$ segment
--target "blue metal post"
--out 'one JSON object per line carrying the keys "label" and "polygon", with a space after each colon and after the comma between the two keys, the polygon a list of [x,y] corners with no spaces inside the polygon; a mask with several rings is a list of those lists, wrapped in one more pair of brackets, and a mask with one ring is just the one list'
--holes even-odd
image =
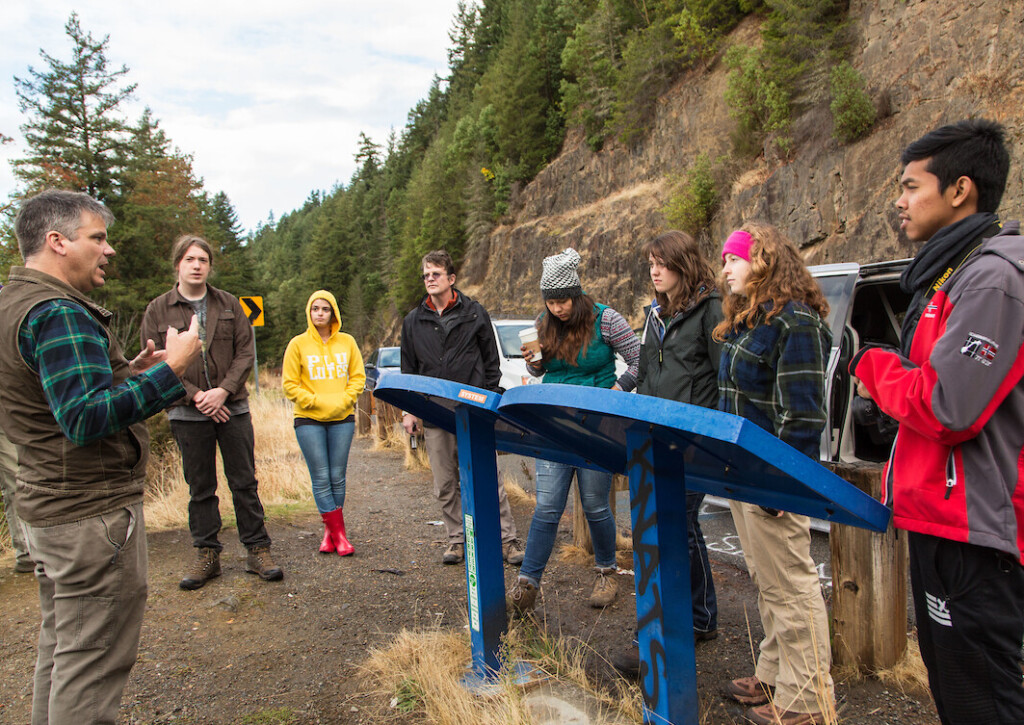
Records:
{"label": "blue metal post", "polygon": [[465,404],[455,410],[465,537],[465,557],[473,667],[474,674],[483,679],[493,679],[500,667],[498,656],[501,637],[507,626],[504,596],[505,589],[497,487],[498,483],[493,417]]}
{"label": "blue metal post", "polygon": [[641,660],[641,688],[644,699],[644,723],[699,723],[699,701],[696,689],[696,665],[693,634],[687,534],[686,499],[683,456],[651,433],[650,425],[634,424],[626,432],[627,462],[631,501],[638,636]]}

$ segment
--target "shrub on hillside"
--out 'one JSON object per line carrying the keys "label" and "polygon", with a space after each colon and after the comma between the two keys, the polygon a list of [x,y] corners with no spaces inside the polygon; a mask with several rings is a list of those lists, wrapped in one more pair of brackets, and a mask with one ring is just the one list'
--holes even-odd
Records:
{"label": "shrub on hillside", "polygon": [[865,88],[864,80],[860,73],[844,60],[832,69],[830,74],[831,110],[833,118],[833,136],[841,142],[850,142],[864,135],[873,125],[876,119],[876,110],[872,101]]}
{"label": "shrub on hillside", "polygon": [[675,188],[663,210],[668,225],[697,236],[709,226],[719,202],[718,188],[714,178],[712,161],[707,153],[701,153],[694,161],[687,171],[675,181]]}

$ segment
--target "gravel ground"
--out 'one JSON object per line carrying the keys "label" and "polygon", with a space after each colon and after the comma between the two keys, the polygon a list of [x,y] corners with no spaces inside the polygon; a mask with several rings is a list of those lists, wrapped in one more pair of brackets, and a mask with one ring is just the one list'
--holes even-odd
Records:
{"label": "gravel ground", "polygon": [[[194,593],[180,590],[176,584],[193,557],[186,530],[149,533],[150,593],[138,660],[122,700],[122,723],[422,723],[422,715],[389,709],[391,693],[373,691],[360,668],[369,647],[383,645],[398,630],[439,626],[463,629],[466,624],[464,567],[440,565],[444,537],[428,471],[404,471],[399,453],[372,450],[368,439],[356,439],[349,468],[346,521],[357,555],[347,558],[317,555],[321,525],[314,509],[273,516],[268,521],[275,557],[286,573],[284,582],[266,583],[244,572],[244,552],[232,529],[224,532],[223,576]],[[620,576],[620,599],[603,612],[586,606],[593,574],[586,566],[558,561],[555,555],[544,578],[544,599],[538,610],[548,630],[586,641],[593,650],[591,669],[598,684],[616,676],[606,662],[628,645],[636,613],[630,575]],[[742,710],[719,695],[722,682],[752,672],[751,638],[760,637],[755,593],[744,570],[724,560],[712,563],[720,600],[720,637],[697,648],[703,724],[742,722]],[[33,576],[13,574],[9,556],[0,567],[0,723],[29,723],[38,610]],[[900,691],[870,679],[838,681],[840,722],[848,725],[894,723],[921,725],[938,722],[928,693],[917,690]],[[522,537],[528,531],[531,506],[526,502],[513,507]],[[559,541],[571,540],[571,522],[565,518]],[[506,580],[510,585],[516,570],[506,567]]]}

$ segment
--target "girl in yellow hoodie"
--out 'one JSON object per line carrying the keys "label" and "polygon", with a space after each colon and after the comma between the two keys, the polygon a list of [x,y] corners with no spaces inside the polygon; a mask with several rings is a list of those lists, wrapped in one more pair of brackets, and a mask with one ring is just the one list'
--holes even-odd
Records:
{"label": "girl in yellow hoodie", "polygon": [[361,354],[353,337],[340,331],[340,314],[334,295],[324,290],[318,290],[311,295],[306,306],[307,330],[290,341],[285,352],[283,367],[283,386],[286,397],[294,403],[295,433],[310,473],[314,499],[325,524],[324,538],[319,549],[321,553],[336,553],[342,557],[355,552],[347,537],[343,515],[348,455],[354,433],[355,403],[365,384],[365,373]]}

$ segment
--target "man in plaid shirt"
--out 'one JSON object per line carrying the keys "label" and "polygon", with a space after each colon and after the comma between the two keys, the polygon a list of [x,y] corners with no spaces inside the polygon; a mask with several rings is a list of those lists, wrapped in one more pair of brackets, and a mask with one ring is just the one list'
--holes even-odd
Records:
{"label": "man in plaid shirt", "polygon": [[196,320],[186,332],[169,331],[166,350],[157,352],[152,341],[129,363],[108,326],[113,315],[87,298],[88,293],[105,283],[105,268],[114,253],[105,231],[114,218],[103,205],[83,193],[49,190],[28,199],[22,205],[14,225],[25,267],[14,267],[0,297],[0,421],[18,453],[17,503],[39,583],[42,620],[34,685],[32,723],[116,723],[121,693],[136,656],[147,592],[147,555],[142,503],[149,438],[141,421],[169,405],[185,392],[179,378],[200,350]]}

